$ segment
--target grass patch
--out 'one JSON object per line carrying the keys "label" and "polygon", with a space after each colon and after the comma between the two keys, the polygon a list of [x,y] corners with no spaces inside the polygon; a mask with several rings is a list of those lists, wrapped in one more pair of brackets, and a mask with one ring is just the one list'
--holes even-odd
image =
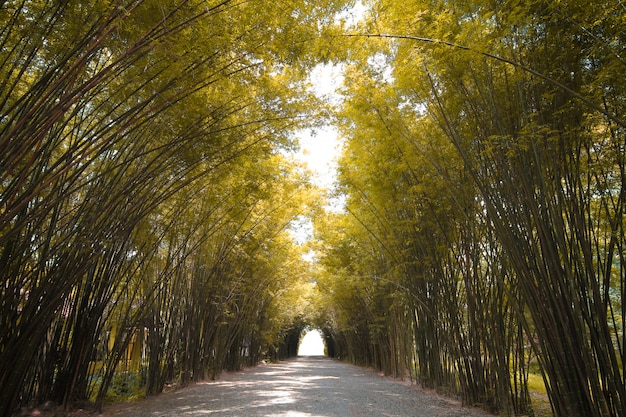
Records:
{"label": "grass patch", "polygon": [[528,378],[528,388],[531,399],[531,402],[535,417],[552,417],[552,411],[543,379],[541,375],[537,373],[529,373]]}

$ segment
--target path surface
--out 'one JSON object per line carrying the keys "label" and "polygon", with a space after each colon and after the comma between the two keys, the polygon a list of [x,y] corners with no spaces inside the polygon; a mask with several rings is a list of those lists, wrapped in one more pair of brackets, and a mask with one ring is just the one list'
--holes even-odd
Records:
{"label": "path surface", "polygon": [[485,417],[489,415],[475,409],[463,408],[456,403],[422,391],[413,386],[383,377],[371,371],[322,357],[299,357],[294,359],[276,364],[266,364],[238,373],[227,374],[217,381],[203,383],[138,402],[115,407],[105,411],[104,416],[160,417],[189,416],[230,416],[245,417],[264,416],[319,417],[360,416],[375,417],[391,416],[398,417],[410,416],[421,417]]}

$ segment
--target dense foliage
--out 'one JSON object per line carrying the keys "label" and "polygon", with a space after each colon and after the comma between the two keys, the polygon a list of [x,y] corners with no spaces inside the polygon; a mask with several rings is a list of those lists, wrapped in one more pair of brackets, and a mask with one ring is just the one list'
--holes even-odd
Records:
{"label": "dense foliage", "polygon": [[328,310],[320,320],[334,339],[334,354],[359,363],[373,365],[392,375],[413,375],[421,384],[460,396],[466,404],[478,404],[507,416],[532,413],[528,379],[535,368],[541,373],[554,414],[562,416],[617,416],[626,414],[623,316],[625,299],[624,234],[626,131],[623,116],[626,109],[624,6],[613,1],[460,1],[372,1],[368,20],[347,35],[344,92],[339,118],[346,143],[341,164],[341,191],[347,196],[345,212],[320,219],[322,280],[318,288]]}
{"label": "dense foliage", "polygon": [[160,393],[167,381],[194,381],[279,353],[283,338],[300,316],[298,300],[305,284],[300,254],[288,231],[292,220],[310,204],[303,170],[284,159],[292,145],[289,134],[313,117],[315,99],[307,93],[304,67],[310,64],[303,39],[319,39],[325,17],[337,12],[341,3],[329,1],[325,6],[286,1],[269,8],[262,2],[180,0],[42,1],[0,1],[0,284],[0,415],[10,415],[15,408],[52,400],[66,406],[93,399],[100,407],[111,385],[121,378],[133,379],[149,394]]}
{"label": "dense foliage", "polygon": [[[186,384],[266,359],[295,355],[302,329],[315,325],[323,331],[328,355],[384,370],[506,416],[537,413],[535,376],[548,398],[552,413],[559,416],[621,416],[626,414],[625,338],[623,324],[626,284],[624,223],[626,166],[625,6],[620,1],[370,0],[360,22],[346,21],[351,1],[276,1],[188,0],[0,1],[0,416],[50,400],[69,408],[88,401],[99,407],[110,397],[160,393],[168,383]],[[332,120],[345,140],[336,193],[345,206],[324,211],[320,191],[310,184],[303,168],[289,159],[295,131]],[[334,64],[344,74],[342,95],[324,104],[310,90],[306,76],[320,62]],[[295,241],[289,229],[304,219],[314,220],[315,237],[307,246]]]}

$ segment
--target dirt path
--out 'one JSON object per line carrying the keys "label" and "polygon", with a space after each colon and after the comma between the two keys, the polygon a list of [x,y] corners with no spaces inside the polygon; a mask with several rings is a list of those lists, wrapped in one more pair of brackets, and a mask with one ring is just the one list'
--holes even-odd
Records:
{"label": "dirt path", "polygon": [[203,383],[145,400],[104,410],[104,416],[162,417],[185,416],[277,416],[310,417],[365,416],[380,417],[384,416],[447,417],[485,417],[489,415],[476,409],[463,408],[457,403],[427,393],[405,383],[398,382],[364,369],[321,357],[299,357],[292,360],[275,364],[260,365],[240,373],[227,374],[217,381]]}

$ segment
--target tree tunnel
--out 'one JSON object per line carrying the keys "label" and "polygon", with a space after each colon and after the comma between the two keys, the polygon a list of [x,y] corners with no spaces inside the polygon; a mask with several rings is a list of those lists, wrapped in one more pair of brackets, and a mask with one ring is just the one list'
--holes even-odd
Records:
{"label": "tree tunnel", "polygon": [[[187,384],[261,362],[296,357],[307,328],[320,331],[328,356],[408,378],[505,416],[533,414],[535,394],[541,394],[556,417],[626,416],[626,221],[626,82],[624,76],[624,2],[594,0],[493,2],[440,0],[396,2],[389,0],[281,2],[281,7],[269,7],[262,1],[117,0],[53,2],[1,1],[0,120],[0,417],[52,400],[65,408],[158,393],[172,383]],[[336,164],[338,188],[333,193],[311,180],[307,167],[294,159],[304,130],[317,129],[310,141],[328,157],[333,150],[323,142],[325,124],[333,124],[342,145]],[[337,70],[341,97],[317,96],[310,75],[325,66]],[[345,14],[355,4],[378,4],[352,27]],[[307,239],[295,240],[290,227],[299,222]]]}

